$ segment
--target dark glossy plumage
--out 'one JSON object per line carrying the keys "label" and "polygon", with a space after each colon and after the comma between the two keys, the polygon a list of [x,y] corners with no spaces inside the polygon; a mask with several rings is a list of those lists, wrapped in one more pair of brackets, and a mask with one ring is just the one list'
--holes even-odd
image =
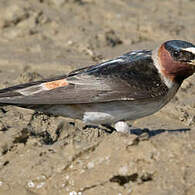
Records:
{"label": "dark glossy plumage", "polygon": [[[73,71],[67,76],[63,76],[55,78],[16,86],[0,90],[0,103],[17,104],[66,104],[89,103],[104,102],[126,100],[135,101],[133,100],[156,98],[167,95],[168,89],[162,80],[156,68],[153,64],[152,55],[151,51],[141,50],[139,51],[133,51],[122,56],[116,59],[112,60],[96,65]],[[67,86],[55,88],[50,90],[44,90],[42,84],[64,78],[68,82]],[[25,96],[20,92],[25,88]]]}

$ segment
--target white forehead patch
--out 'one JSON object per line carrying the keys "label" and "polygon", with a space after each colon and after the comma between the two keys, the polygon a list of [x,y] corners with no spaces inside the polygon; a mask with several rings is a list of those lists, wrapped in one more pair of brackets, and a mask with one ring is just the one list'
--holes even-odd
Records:
{"label": "white forehead patch", "polygon": [[195,54],[195,47],[191,47],[183,49],[185,51],[191,52],[191,53]]}

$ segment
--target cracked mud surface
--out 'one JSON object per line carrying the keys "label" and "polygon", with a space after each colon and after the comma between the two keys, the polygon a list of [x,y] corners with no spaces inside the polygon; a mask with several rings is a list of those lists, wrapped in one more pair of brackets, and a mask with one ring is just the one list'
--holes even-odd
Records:
{"label": "cracked mud surface", "polygon": [[[65,194],[89,195],[94,194],[127,194],[191,195],[195,194],[195,75],[185,81],[174,99],[164,108],[159,112],[153,115],[136,121],[134,126],[141,128],[146,128],[150,130],[143,133],[137,130],[133,131],[129,136],[115,132],[111,134],[101,129],[86,127],[82,122],[60,117],[49,116],[29,110],[12,106],[0,107],[0,194],[23,194],[27,195],[38,194],[44,195]],[[153,48],[162,42],[169,39],[178,39],[187,40],[195,43],[195,10],[194,1],[190,0],[156,1],[132,1],[122,0],[118,1],[88,0],[37,0],[33,1],[17,0],[0,0],[0,88],[59,75],[65,74],[74,69],[97,63],[120,55],[132,49]]]}

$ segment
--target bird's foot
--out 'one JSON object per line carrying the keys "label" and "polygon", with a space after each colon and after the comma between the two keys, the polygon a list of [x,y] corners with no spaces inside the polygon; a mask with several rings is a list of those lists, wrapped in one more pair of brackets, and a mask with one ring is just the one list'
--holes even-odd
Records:
{"label": "bird's foot", "polygon": [[105,128],[104,131],[106,131],[108,133],[114,133],[112,132],[116,131],[116,129],[110,125],[106,124],[101,124],[101,126]]}

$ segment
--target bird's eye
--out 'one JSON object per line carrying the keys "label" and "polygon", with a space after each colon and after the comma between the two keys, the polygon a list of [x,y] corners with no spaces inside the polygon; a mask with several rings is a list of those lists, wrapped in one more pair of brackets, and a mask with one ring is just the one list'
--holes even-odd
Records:
{"label": "bird's eye", "polygon": [[174,57],[176,58],[180,56],[180,52],[178,51],[174,51],[173,54]]}

